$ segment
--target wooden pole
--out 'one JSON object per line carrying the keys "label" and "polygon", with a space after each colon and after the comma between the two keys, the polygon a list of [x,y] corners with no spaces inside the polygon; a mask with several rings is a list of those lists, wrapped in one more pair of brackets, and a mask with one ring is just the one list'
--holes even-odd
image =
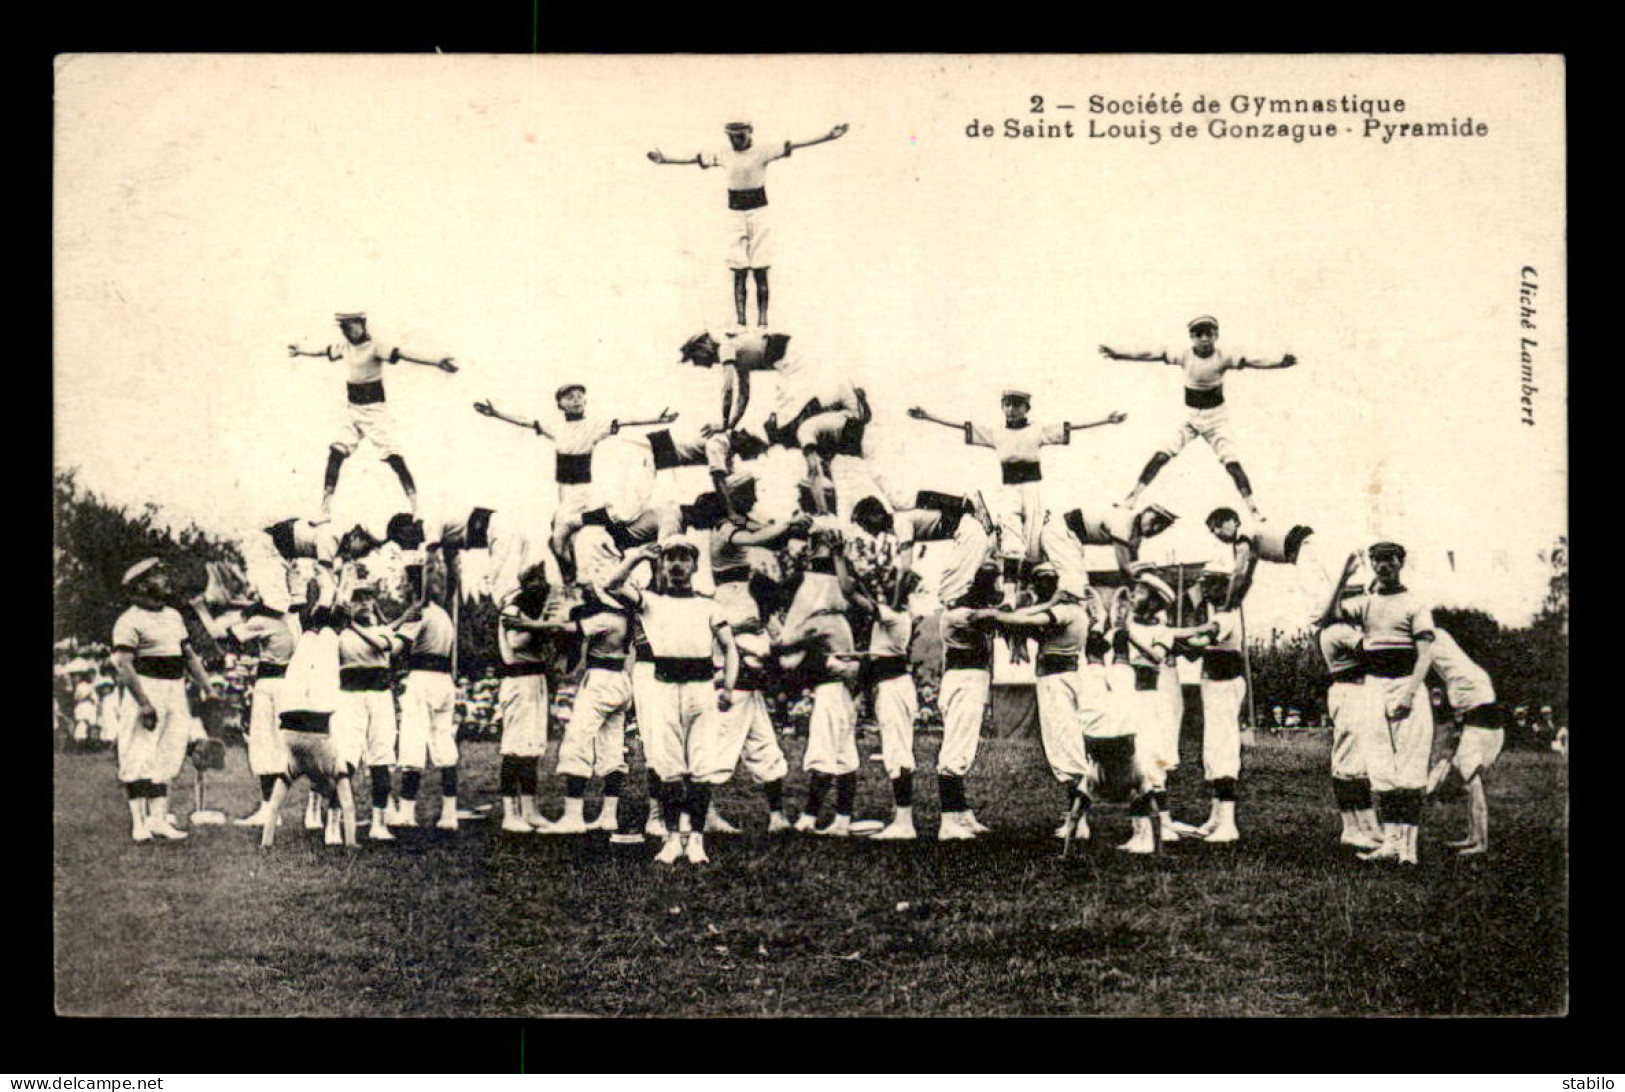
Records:
{"label": "wooden pole", "polygon": [[1256,712],[1254,686],[1250,660],[1250,651],[1245,620],[1244,606],[1238,603],[1237,608],[1242,647],[1244,668],[1247,691],[1248,713],[1248,727],[1242,734],[1242,743],[1249,746],[1254,744],[1256,739]]}

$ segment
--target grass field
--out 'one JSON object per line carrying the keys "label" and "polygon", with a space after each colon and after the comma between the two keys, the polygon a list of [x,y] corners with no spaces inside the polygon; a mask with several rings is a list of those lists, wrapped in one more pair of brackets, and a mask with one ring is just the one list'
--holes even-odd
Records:
{"label": "grass field", "polygon": [[[1159,860],[1127,857],[1111,848],[1127,837],[1128,818],[1116,808],[1097,815],[1094,841],[1065,863],[1049,833],[1060,815],[1060,791],[1042,770],[1037,741],[985,741],[969,786],[973,806],[996,833],[974,843],[874,844],[767,835],[761,794],[741,779],[718,794],[723,811],[748,833],[707,839],[712,865],[656,870],[650,847],[612,847],[603,835],[569,839],[501,835],[492,819],[449,834],[404,831],[398,844],[326,849],[300,826],[304,788],[292,792],[276,850],[261,856],[255,830],[202,828],[183,844],[135,846],[107,755],[55,756],[56,1010],[69,1015],[951,1015],[1558,1014],[1567,1008],[1566,773],[1560,756],[1526,751],[1504,754],[1491,780],[1492,854],[1457,860],[1440,843],[1464,830],[1461,803],[1430,806],[1423,825],[1421,867],[1403,872],[1360,864],[1336,849],[1325,732],[1290,738],[1264,738],[1246,752],[1238,845],[1176,844]],[[211,784],[210,803],[236,816],[256,797],[239,748]],[[496,780],[494,744],[464,746],[465,801],[492,802]],[[1170,790],[1176,816],[1201,821],[1200,765],[1190,742]],[[889,791],[878,763],[864,763],[858,815],[889,815]],[[918,826],[934,839],[937,815],[932,778],[917,779]],[[628,810],[641,817],[641,763],[634,762]],[[916,745],[922,771],[933,768],[935,736]],[[188,773],[172,811],[190,810]],[[789,804],[799,804],[805,781],[794,773]]]}

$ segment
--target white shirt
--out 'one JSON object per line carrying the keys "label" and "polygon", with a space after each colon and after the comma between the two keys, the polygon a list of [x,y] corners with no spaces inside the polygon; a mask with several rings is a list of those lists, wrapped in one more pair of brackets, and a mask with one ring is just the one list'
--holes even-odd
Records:
{"label": "white shirt", "polygon": [[751,190],[765,187],[765,172],[767,164],[788,154],[785,142],[765,142],[756,139],[753,133],[751,145],[742,151],[735,151],[731,143],[724,149],[701,157],[706,167],[722,167],[726,172],[728,190]]}
{"label": "white shirt", "polygon": [[346,367],[346,379],[349,384],[360,384],[381,381],[383,364],[397,362],[400,358],[400,348],[368,339],[357,345],[345,340],[328,347],[327,354],[330,360],[343,362]]}
{"label": "white shirt", "polygon": [[141,657],[172,657],[182,655],[182,647],[187,641],[188,635],[184,620],[177,610],[167,607],[151,610],[138,606],[130,606],[117,620],[112,633],[112,643],[115,650],[128,650]]}
{"label": "white shirt", "polygon": [[1198,390],[1211,390],[1222,387],[1225,372],[1238,368],[1237,358],[1221,351],[1216,347],[1207,358],[1198,357],[1189,346],[1181,350],[1168,349],[1163,352],[1169,362],[1183,369],[1186,388]]}
{"label": "white shirt", "polygon": [[637,602],[645,635],[655,655],[660,658],[709,659],[712,654],[714,631],[727,624],[722,610],[713,598],[695,593],[685,596],[663,595],[643,589],[628,589],[628,599]]}
{"label": "white shirt", "polygon": [[991,426],[967,421],[965,425],[967,445],[993,447],[1001,463],[1039,462],[1041,445],[1069,444],[1069,425],[1041,425],[1030,422],[1019,428],[1010,428],[1004,422]]}
{"label": "white shirt", "polygon": [[1442,629],[1434,629],[1431,665],[1445,682],[1447,699],[1452,709],[1458,712],[1477,706],[1493,703],[1496,699],[1492,683],[1488,674],[1468,657],[1449,633]]}
{"label": "white shirt", "polygon": [[907,656],[912,638],[913,622],[908,610],[895,610],[884,604],[877,603],[878,615],[871,630],[869,653],[885,656]]}

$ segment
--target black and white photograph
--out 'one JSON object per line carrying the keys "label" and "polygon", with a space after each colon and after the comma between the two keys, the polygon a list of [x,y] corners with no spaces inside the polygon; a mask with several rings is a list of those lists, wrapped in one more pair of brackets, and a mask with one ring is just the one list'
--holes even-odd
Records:
{"label": "black and white photograph", "polygon": [[1565,59],[1551,55],[313,55],[85,53],[56,58],[52,181],[54,1011],[68,1017],[974,1017],[1563,1016],[1570,1007],[1568,342]]}

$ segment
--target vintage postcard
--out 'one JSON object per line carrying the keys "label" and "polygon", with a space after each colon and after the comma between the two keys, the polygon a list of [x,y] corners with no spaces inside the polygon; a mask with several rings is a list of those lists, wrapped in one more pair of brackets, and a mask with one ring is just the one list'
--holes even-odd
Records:
{"label": "vintage postcard", "polygon": [[547,1015],[1555,1015],[1567,1011],[1568,444],[1565,59],[1555,56],[389,56],[64,55],[56,63],[54,190],[56,1011],[72,1015],[542,1016]]}

